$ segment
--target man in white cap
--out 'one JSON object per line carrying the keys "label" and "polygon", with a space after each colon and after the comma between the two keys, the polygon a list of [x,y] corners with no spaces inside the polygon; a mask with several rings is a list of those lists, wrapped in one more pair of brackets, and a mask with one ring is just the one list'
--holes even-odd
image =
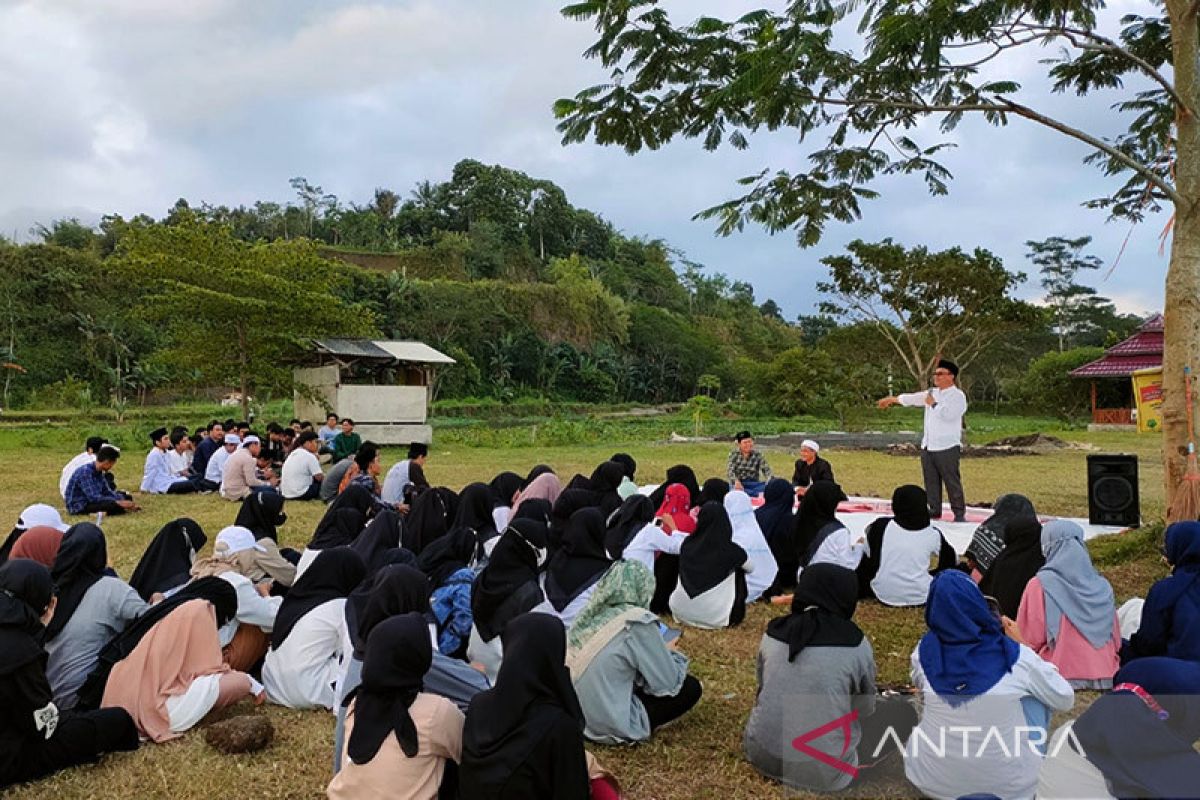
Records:
{"label": "man in white cap", "polygon": [[257,471],[257,459],[261,450],[261,440],[256,435],[250,434],[243,438],[241,447],[228,458],[223,468],[220,495],[227,500],[239,501],[255,491],[274,491],[278,482],[276,478],[265,480],[259,477]]}
{"label": "man in white cap", "polygon": [[800,447],[800,458],[796,460],[792,483],[795,487],[797,496],[802,497],[813,483],[817,481],[835,481],[830,463],[819,456],[820,446],[816,441],[809,439],[804,439]]}
{"label": "man in white cap", "polygon": [[240,437],[235,433],[228,433],[223,435],[221,446],[212,453],[206,465],[204,477],[204,485],[207,490],[214,491],[218,490],[221,484],[224,465],[231,455],[237,450],[241,443]]}

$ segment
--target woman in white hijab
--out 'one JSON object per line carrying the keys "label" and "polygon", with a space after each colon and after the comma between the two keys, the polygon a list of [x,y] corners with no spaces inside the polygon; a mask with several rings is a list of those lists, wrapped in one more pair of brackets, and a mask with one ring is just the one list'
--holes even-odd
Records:
{"label": "woman in white hijab", "polygon": [[757,521],[749,495],[742,491],[735,490],[729,492],[724,498],[723,502],[733,528],[732,540],[744,549],[753,565],[753,571],[746,575],[747,591],[747,603],[752,603],[759,599],[763,592],[774,583],[778,570],[778,564]]}

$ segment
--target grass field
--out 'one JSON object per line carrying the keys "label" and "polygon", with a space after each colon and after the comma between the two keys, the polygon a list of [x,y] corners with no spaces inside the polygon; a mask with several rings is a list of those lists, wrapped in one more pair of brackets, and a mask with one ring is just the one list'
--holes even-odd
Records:
{"label": "grass field", "polygon": [[[741,758],[741,733],[754,699],[754,659],[765,622],[781,610],[755,605],[740,628],[718,632],[686,631],[681,643],[707,693],[692,714],[643,745],[626,748],[595,747],[596,756],[620,778],[626,796],[637,800],[699,798],[739,799],[784,796],[783,789],[759,777]],[[266,713],[276,725],[276,742],[263,753],[234,757],[215,754],[195,731],[177,741],[107,758],[98,766],[74,769],[6,793],[13,798],[159,797],[182,798],[245,797],[261,798],[320,797],[329,778],[333,722],[328,712],[299,712],[273,707],[255,711],[245,704],[234,713]],[[425,470],[432,482],[458,488],[473,480],[487,480],[502,468],[523,472],[536,463],[551,463],[561,475],[586,472],[618,450],[636,457],[642,482],[659,478],[670,464],[690,463],[701,478],[722,474],[728,447],[720,444],[668,445],[618,439],[587,446],[490,448],[438,443]],[[965,460],[963,467],[968,503],[991,502],[1002,492],[1026,493],[1043,513],[1086,516],[1085,452],[1066,450],[1050,455]],[[78,450],[76,426],[51,429],[0,429],[0,520],[14,520],[25,505],[35,502],[61,504],[56,487],[61,466]],[[164,523],[181,515],[195,518],[212,537],[236,515],[235,505],[212,496],[139,498],[146,509],[139,514],[105,521],[112,565],[124,576],[129,576],[147,542]],[[921,611],[888,609],[864,602],[856,616],[874,646],[881,681],[907,681],[909,654],[924,629]],[[1093,556],[1114,585],[1119,602],[1144,592],[1166,570],[1158,558],[1154,530],[1093,542]],[[896,484],[921,482],[918,461],[879,453],[829,451],[839,481],[849,493],[889,496]],[[1090,442],[1107,452],[1134,452],[1141,457],[1142,516],[1149,522],[1162,516],[1163,500],[1157,438],[1118,433],[1055,432],[1059,437]],[[281,543],[302,548],[323,510],[319,504],[291,503],[288,522],[281,530]],[[137,489],[145,446],[129,446],[116,469],[119,487]],[[767,452],[776,471],[790,476],[791,455]],[[1026,431],[1031,425],[1005,424],[1004,433]],[[385,469],[401,455],[396,450],[384,454]],[[124,430],[125,444],[133,444],[134,433]]]}

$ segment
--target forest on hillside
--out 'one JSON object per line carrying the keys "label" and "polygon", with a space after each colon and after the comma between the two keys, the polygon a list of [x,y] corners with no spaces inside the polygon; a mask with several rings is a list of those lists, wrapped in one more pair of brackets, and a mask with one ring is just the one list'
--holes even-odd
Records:
{"label": "forest on hillside", "polygon": [[667,242],[620,231],[595,211],[574,207],[559,186],[507,168],[464,159],[445,182],[422,181],[405,194],[380,187],[365,204],[343,201],[302,178],[292,179],[295,201],[230,208],[180,200],[160,218],[105,216],[95,229],[68,218],[37,228],[38,243],[20,245],[0,240],[0,339],[4,407],[113,404],[209,397],[240,388],[265,398],[289,394],[292,362],[313,336],[346,335],[425,340],[459,362],[438,377],[438,398],[540,398],[603,403],[680,401],[699,394],[757,404],[776,414],[838,411],[918,380],[932,354],[957,356],[974,400],[1070,417],[1086,403],[1086,387],[1065,380],[1065,372],[1131,332],[1139,323],[1080,281],[1100,263],[1086,254],[1087,237],[1029,242],[1029,258],[1046,296],[1035,306],[1013,297],[1027,275],[968,243],[939,253],[889,242],[852,244],[845,255],[824,259],[830,279],[817,286],[822,312],[788,320],[773,299],[756,297],[754,286],[690,261]]}

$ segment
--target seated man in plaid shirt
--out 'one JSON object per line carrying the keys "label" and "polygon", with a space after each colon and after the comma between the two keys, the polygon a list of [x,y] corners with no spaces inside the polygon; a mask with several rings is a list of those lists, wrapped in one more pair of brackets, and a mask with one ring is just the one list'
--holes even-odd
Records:
{"label": "seated man in plaid shirt", "polygon": [[773,478],[773,474],[763,455],[754,449],[754,439],[749,431],[742,431],[736,435],[737,448],[730,453],[727,464],[727,476],[732,489],[744,491],[751,496],[757,496],[761,494],[767,482]]}
{"label": "seated man in plaid shirt", "polygon": [[140,510],[129,494],[117,491],[110,472],[120,455],[119,448],[106,444],[97,452],[95,462],[82,465],[74,472],[68,482],[65,497],[67,511],[71,514],[81,514],[102,512],[115,515]]}

